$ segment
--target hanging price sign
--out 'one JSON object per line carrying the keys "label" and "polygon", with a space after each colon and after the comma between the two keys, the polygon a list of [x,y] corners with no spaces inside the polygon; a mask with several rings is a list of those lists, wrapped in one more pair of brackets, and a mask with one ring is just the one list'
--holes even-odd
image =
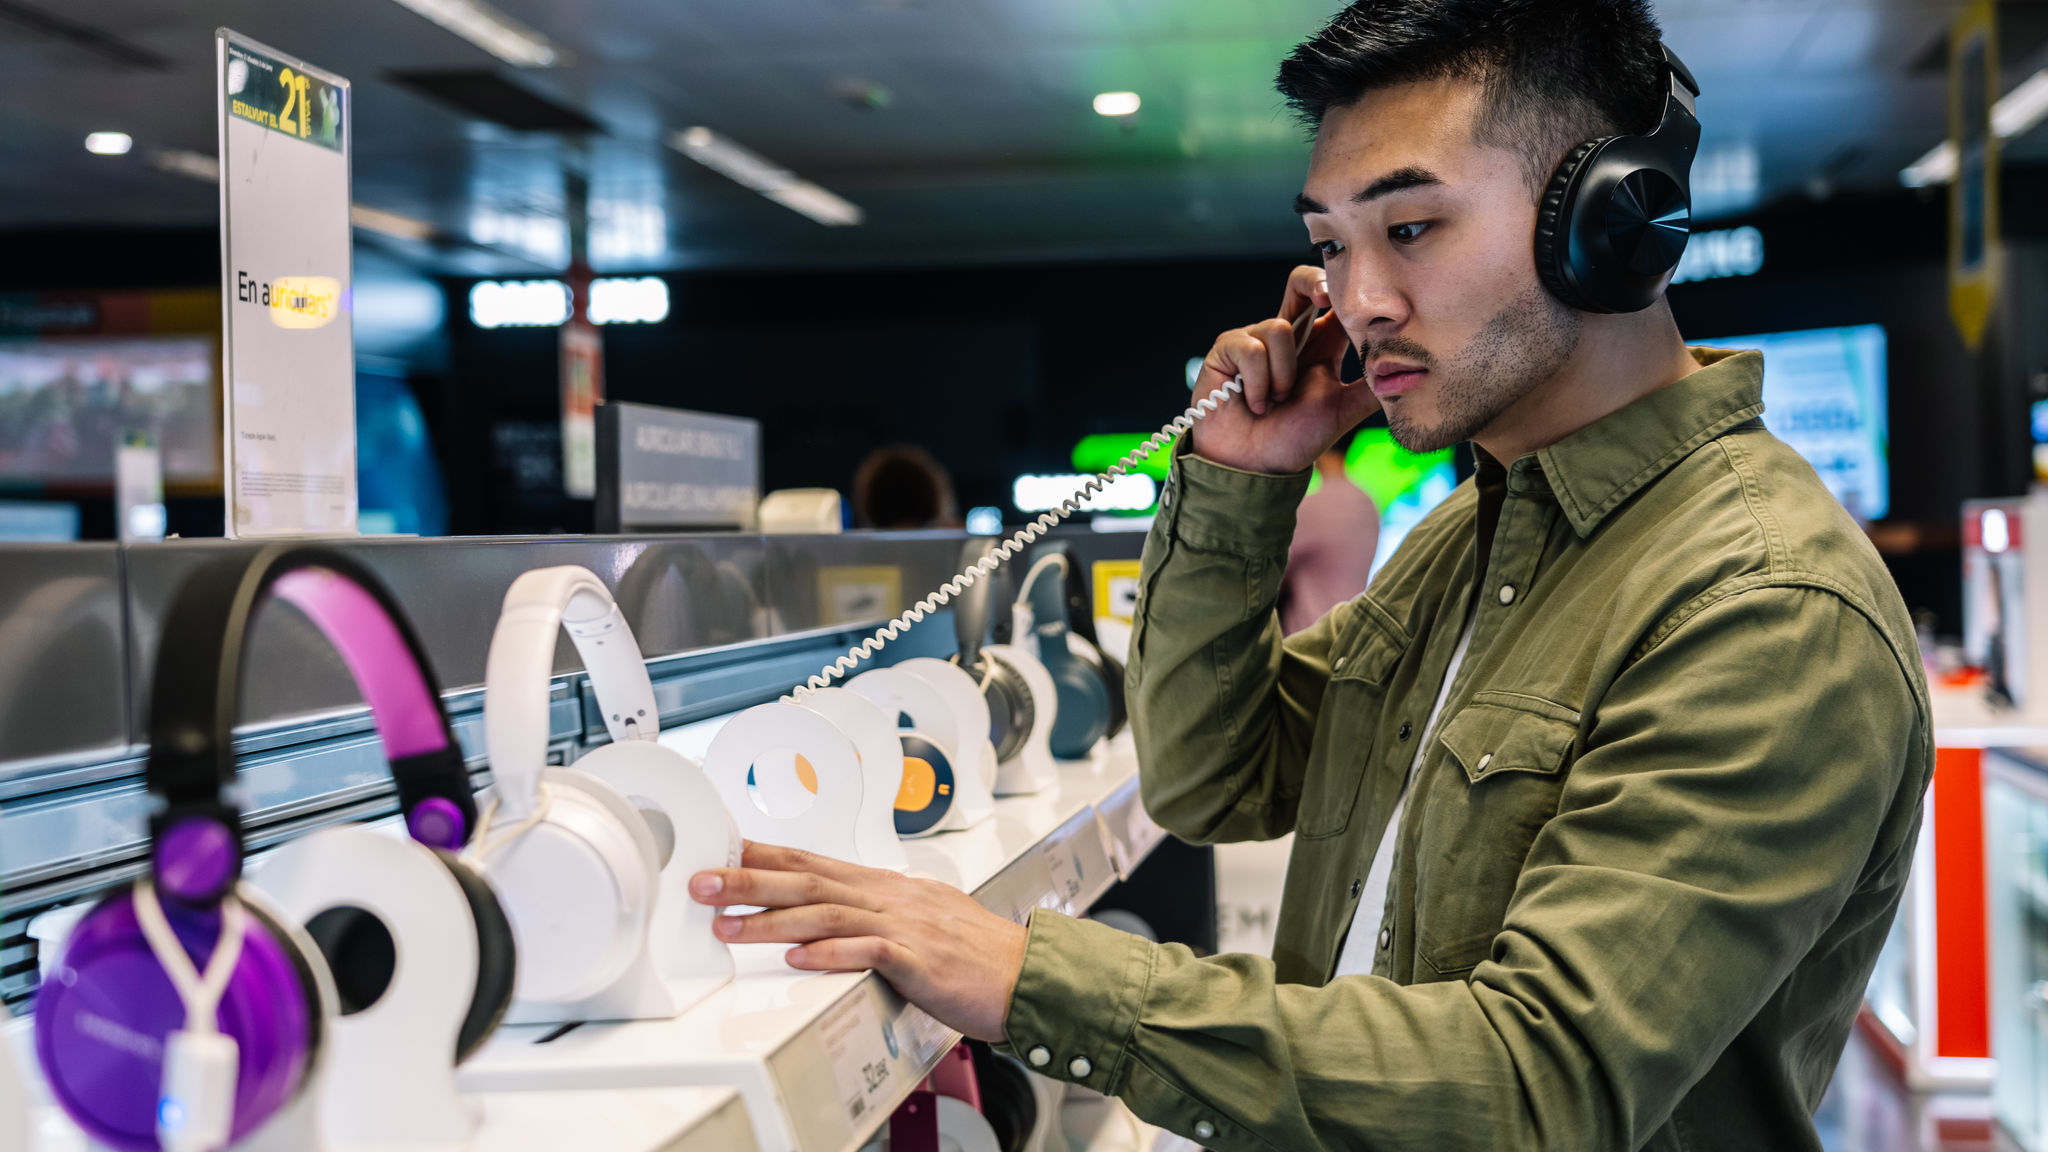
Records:
{"label": "hanging price sign", "polygon": [[350,309],[352,262],[350,222],[350,89],[347,81],[223,29],[216,33],[224,327],[224,402],[227,533],[241,537],[353,534],[356,530],[357,491],[352,328]]}

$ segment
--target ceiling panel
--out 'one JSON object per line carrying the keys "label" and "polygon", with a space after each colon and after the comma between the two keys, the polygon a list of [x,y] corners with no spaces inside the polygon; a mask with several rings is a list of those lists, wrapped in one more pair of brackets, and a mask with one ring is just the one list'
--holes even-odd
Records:
{"label": "ceiling panel", "polygon": [[[589,141],[518,135],[465,117],[387,79],[392,70],[500,67],[485,53],[389,0],[306,6],[254,0],[26,0],[168,58],[167,69],[129,68],[0,23],[0,227],[71,224],[211,226],[217,201],[210,186],[153,170],[146,155],[163,147],[214,152],[212,28],[224,24],[351,77],[357,97],[355,193],[361,202],[432,222],[443,241],[399,250],[442,268],[543,271],[565,251],[566,173],[588,177],[599,267],[784,266],[1297,251],[1302,233],[1286,205],[1299,183],[1307,145],[1270,86],[1279,59],[1326,16],[1337,0],[492,0],[507,14],[552,38],[565,53],[561,67],[502,75],[596,119],[605,131]],[[1666,0],[1658,6],[1671,40],[1702,80],[1705,130],[1697,183],[1703,215],[1732,213],[1773,197],[1889,183],[1945,131],[1945,83],[1939,74],[1915,74],[1959,5],[1945,0]],[[868,219],[860,228],[826,229],[745,191],[665,148],[671,131],[702,123],[855,201]],[[1119,123],[1092,114],[1090,97],[1117,88],[1140,92],[1144,110]],[[132,132],[137,152],[116,159],[85,154],[83,135],[100,128]],[[2027,0],[2013,27],[2039,24],[2048,0]],[[2048,152],[2040,130],[2010,147],[2020,158]],[[879,108],[848,98],[859,87]]]}

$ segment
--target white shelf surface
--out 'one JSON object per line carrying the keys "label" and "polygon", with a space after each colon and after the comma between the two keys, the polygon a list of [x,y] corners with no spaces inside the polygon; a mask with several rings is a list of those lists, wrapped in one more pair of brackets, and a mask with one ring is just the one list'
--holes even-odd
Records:
{"label": "white shelf surface", "polygon": [[[675,1019],[571,1027],[525,1026],[504,1029],[460,1071],[464,1091],[500,1093],[525,1090],[730,1085],[740,1090],[762,1152],[851,1152],[862,1147],[959,1038],[871,974],[805,974],[786,967],[779,944],[735,947],[736,980]],[[1163,835],[1138,802],[1135,754],[1127,734],[1098,748],[1090,760],[1062,763],[1056,786],[1036,795],[998,799],[994,817],[973,828],[905,843],[911,869],[973,893],[984,906],[1021,922],[1035,906],[1075,914],[1085,911],[1156,846]]]}

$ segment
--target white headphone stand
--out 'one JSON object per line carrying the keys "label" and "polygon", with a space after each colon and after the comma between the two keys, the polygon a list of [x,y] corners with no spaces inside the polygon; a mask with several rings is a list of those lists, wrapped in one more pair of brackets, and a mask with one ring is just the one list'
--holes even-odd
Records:
{"label": "white headphone stand", "polygon": [[479,944],[467,899],[448,869],[419,843],[357,824],[321,830],[289,843],[261,862],[251,878],[293,924],[304,925],[321,912],[340,907],[357,907],[377,917],[392,936],[397,962],[390,984],[374,1003],[353,1015],[330,1017],[312,1096],[318,1095],[321,1145],[330,1151],[404,1145],[411,1151],[468,1149],[480,1122],[479,1108],[459,1096],[454,1075],[457,1038],[475,991]]}
{"label": "white headphone stand", "polygon": [[[602,757],[590,756],[580,763],[643,812],[658,811],[667,824],[668,850],[659,877],[646,950],[632,971],[644,971],[672,1007],[661,1015],[674,1016],[732,980],[734,969],[729,947],[712,933],[717,911],[690,898],[687,885],[693,874],[710,868],[739,866],[741,849],[740,834],[719,795],[700,767],[672,749],[647,741],[619,741]],[[653,1016],[592,1015],[582,1019],[635,1019]]]}
{"label": "white headphone stand", "polygon": [[1057,713],[1057,689],[1043,663],[1023,647],[1012,645],[988,645],[981,650],[984,659],[1000,661],[1014,669],[1028,686],[1034,709],[1032,730],[1022,748],[1009,759],[999,763],[994,792],[996,796],[1030,795],[1052,788],[1057,782],[1059,771],[1048,746]]}
{"label": "white headphone stand", "polygon": [[[746,840],[797,848],[853,863],[862,861],[853,830],[862,805],[862,759],[851,739],[824,714],[795,704],[772,702],[745,710],[723,725],[707,750],[702,767]],[[792,762],[798,756],[809,764],[818,789],[813,796],[800,781]],[[782,812],[777,814],[764,809],[761,800]]]}

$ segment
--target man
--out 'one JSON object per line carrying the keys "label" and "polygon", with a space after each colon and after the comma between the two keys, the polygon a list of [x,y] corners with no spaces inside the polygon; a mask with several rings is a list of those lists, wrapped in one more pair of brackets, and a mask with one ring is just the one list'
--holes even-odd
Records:
{"label": "man", "polygon": [[1346,469],[1346,457],[1353,434],[1348,432],[1320,456],[1313,466],[1321,484],[1299,503],[1278,602],[1283,633],[1290,635],[1313,625],[1337,605],[1356,596],[1369,582],[1378,545],[1381,511],[1373,499],[1351,480]]}
{"label": "man", "polygon": [[[1198,424],[1176,465],[1146,551],[1129,680],[1147,806],[1165,826],[1193,841],[1295,836],[1274,956],[1207,959],[1041,911],[1024,930],[937,886],[757,847],[747,868],[700,876],[699,898],[773,910],[721,923],[729,939],[795,941],[799,968],[875,967],[911,999],[971,1035],[1004,1041],[1043,1071],[1124,1098],[1142,1117],[1218,1149],[1818,1149],[1810,1117],[1831,1075],[1906,877],[1933,751],[1912,625],[1875,552],[1805,464],[1760,425],[1761,358],[1686,349],[1663,301],[1622,313],[1570,308],[1537,268],[1531,242],[1551,173],[1580,141],[1653,128],[1667,80],[1656,29],[1642,0],[1360,0],[1287,61],[1280,88],[1318,131],[1300,211],[1325,265],[1293,274],[1282,317],[1329,306],[1299,357],[1285,318],[1223,334],[1197,391],[1242,375],[1245,397]],[[1479,473],[1414,530],[1365,594],[1283,642],[1272,605],[1308,463],[1380,403],[1401,443],[1418,451],[1471,439]],[[1368,382],[1337,378],[1346,340],[1360,351]],[[1382,855],[1391,863],[1385,895],[1366,895],[1364,877]]]}

